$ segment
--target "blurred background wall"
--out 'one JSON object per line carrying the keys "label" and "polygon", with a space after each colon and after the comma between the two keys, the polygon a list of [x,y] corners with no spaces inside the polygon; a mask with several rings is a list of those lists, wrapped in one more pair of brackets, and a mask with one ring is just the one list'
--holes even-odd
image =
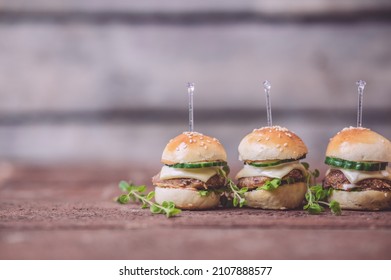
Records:
{"label": "blurred background wall", "polygon": [[304,139],[310,150],[308,160],[320,168],[329,138],[342,128],[356,124],[357,89],[355,83],[359,78],[368,81],[364,96],[364,125],[391,139],[391,0],[351,0],[213,1],[147,0],[141,1],[61,0],[0,0],[0,160],[29,164],[138,164],[158,168],[162,150],[169,139],[188,129],[186,81],[196,82],[195,101],[195,130],[218,137],[226,147],[232,165],[238,166],[237,146],[241,138],[254,128],[266,125],[265,99],[261,83],[267,78],[272,84],[273,123],[290,128]]}

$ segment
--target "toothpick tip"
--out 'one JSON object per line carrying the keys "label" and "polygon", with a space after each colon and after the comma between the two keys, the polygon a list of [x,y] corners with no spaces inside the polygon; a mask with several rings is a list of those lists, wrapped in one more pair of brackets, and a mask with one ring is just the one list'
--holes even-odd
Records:
{"label": "toothpick tip", "polygon": [[194,91],[194,89],[195,83],[191,82],[188,82],[187,85],[188,90]]}
{"label": "toothpick tip", "polygon": [[360,80],[356,82],[356,86],[357,85],[359,89],[363,90],[366,85],[366,82],[364,80]]}
{"label": "toothpick tip", "polygon": [[263,83],[264,89],[266,90],[270,90],[271,88],[271,83],[267,80],[266,79]]}

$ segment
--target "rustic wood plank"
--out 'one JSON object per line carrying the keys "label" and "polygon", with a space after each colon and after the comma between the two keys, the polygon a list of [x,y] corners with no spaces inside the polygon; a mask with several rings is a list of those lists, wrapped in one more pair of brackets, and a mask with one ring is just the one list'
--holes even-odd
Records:
{"label": "rustic wood plank", "polygon": [[118,188],[115,186],[119,176],[125,176],[126,170],[138,173],[140,177],[149,177],[149,171],[138,167],[129,169],[125,166],[115,168],[98,166],[42,167],[14,166],[13,173],[0,183],[0,259],[390,259],[391,211],[374,212],[344,211],[342,216],[336,217],[327,212],[318,216],[312,216],[300,210],[286,211],[271,211],[251,209],[221,209],[205,211],[184,211],[180,216],[170,219],[160,215],[152,215],[148,210],[140,209],[138,205],[120,205],[112,201],[112,197],[118,195]]}
{"label": "rustic wood plank", "polygon": [[183,229],[177,228],[152,230],[147,228],[138,230],[63,230],[47,231],[37,230],[25,232],[10,230],[1,230],[0,235],[0,259],[163,259],[289,259],[361,259],[365,260],[378,259],[389,259],[391,255],[388,249],[391,245],[389,240],[390,230],[378,230],[374,231],[360,230],[279,230],[249,229],[245,228],[240,230],[212,229],[203,230],[197,229]]}
{"label": "rustic wood plank", "polygon": [[227,229],[241,229],[246,228],[265,229],[342,230],[366,230],[375,229],[391,230],[390,211],[376,212],[343,211],[343,216],[336,217],[327,211],[320,216],[310,215],[302,210],[280,211],[252,209],[245,208],[241,209],[219,209],[204,211],[186,211],[173,219],[164,219],[164,216],[151,214],[148,209],[140,209],[140,205],[120,205],[112,201],[112,198],[119,195],[118,188],[113,184],[109,186],[97,183],[94,190],[91,185],[86,187],[82,185],[74,186],[59,185],[61,189],[53,190],[53,188],[31,185],[30,190],[46,192],[40,196],[25,188],[16,187],[14,191],[20,196],[14,199],[8,190],[0,191],[5,196],[1,201],[2,218],[0,224],[0,229],[29,231],[34,230],[100,230],[108,229],[123,230],[136,230],[143,229],[147,226],[152,230],[162,228],[179,228],[212,229],[216,228]]}

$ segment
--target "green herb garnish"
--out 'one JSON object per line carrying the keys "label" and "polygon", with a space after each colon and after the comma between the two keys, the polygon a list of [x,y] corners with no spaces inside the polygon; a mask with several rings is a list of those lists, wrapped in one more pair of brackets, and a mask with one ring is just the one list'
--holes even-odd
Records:
{"label": "green herb garnish", "polygon": [[263,185],[263,186],[257,188],[257,190],[261,190],[272,191],[278,188],[281,184],[281,179],[277,178],[274,178],[274,179],[266,181]]}
{"label": "green herb garnish", "polygon": [[307,211],[311,214],[319,214],[324,211],[324,206],[329,207],[331,211],[334,215],[341,215],[342,211],[338,202],[334,200],[329,203],[328,204],[325,200],[331,195],[332,189],[323,189],[322,185],[316,183],[316,179],[320,176],[319,170],[315,169],[314,171],[310,171],[308,163],[302,163],[307,170],[307,175],[306,179],[307,185],[307,191],[305,195],[305,200],[306,198],[307,204],[302,208]]}
{"label": "green herb garnish", "polygon": [[154,190],[147,194],[143,193],[147,190],[145,185],[137,186],[126,182],[122,180],[119,184],[119,188],[123,191],[128,193],[121,195],[115,200],[121,204],[128,204],[131,200],[134,202],[138,202],[142,203],[141,208],[150,208],[151,213],[156,214],[165,214],[168,218],[176,215],[182,212],[180,209],[175,208],[175,203],[171,202],[164,201],[161,205],[157,203],[151,201],[155,194]]}
{"label": "green herb garnish", "polygon": [[210,191],[206,190],[200,190],[199,192],[198,190],[198,194],[202,197],[205,197],[209,195],[210,193]]}
{"label": "green herb garnish", "polygon": [[219,174],[223,176],[226,179],[227,183],[225,194],[228,200],[231,198],[232,200],[232,205],[235,207],[242,207],[246,204],[246,200],[244,196],[244,195],[248,190],[248,188],[241,188],[237,187],[233,181],[229,178],[224,170],[220,169]]}

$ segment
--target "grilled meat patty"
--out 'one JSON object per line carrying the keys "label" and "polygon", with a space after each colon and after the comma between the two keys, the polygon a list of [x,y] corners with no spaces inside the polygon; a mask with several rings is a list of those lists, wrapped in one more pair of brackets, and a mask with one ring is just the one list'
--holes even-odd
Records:
{"label": "grilled meat patty", "polygon": [[[264,176],[256,176],[252,177],[247,177],[241,178],[238,180],[238,184],[237,184],[239,188],[243,188],[245,187],[249,189],[254,189],[262,186],[267,182],[274,178],[272,178]],[[281,179],[281,185],[290,183],[303,182],[305,181],[305,177],[301,170],[295,169],[291,171],[285,176]]]}
{"label": "grilled meat patty", "polygon": [[[371,178],[360,181],[356,183],[357,187],[355,189],[366,190],[389,191],[391,191],[391,181],[389,180],[375,178]],[[326,188],[343,189],[343,184],[352,184],[345,176],[342,171],[335,169],[331,169],[328,175],[324,178],[323,183],[323,187]],[[350,189],[346,191],[354,190],[354,189]]]}
{"label": "grilled meat patty", "polygon": [[152,178],[152,183],[156,186],[164,188],[183,188],[195,190],[213,188],[218,188],[222,187],[226,185],[226,181],[225,177],[221,176],[222,175],[217,174],[212,177],[206,182],[197,179],[189,178],[181,178],[161,180],[160,177],[160,172]]}

